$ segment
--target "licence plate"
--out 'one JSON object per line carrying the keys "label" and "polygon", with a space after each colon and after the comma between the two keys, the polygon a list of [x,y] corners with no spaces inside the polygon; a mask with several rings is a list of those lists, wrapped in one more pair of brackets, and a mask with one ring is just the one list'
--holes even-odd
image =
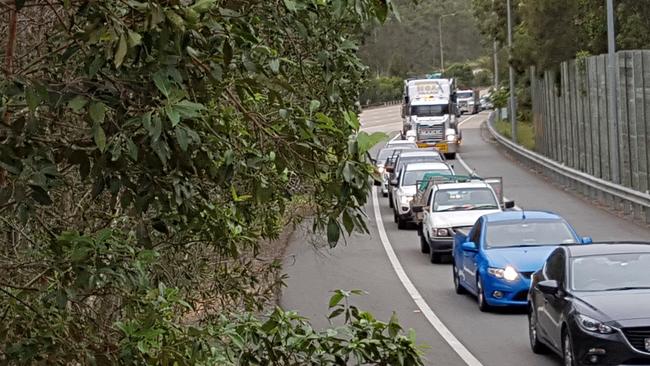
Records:
{"label": "licence plate", "polygon": [[434,146],[441,152],[444,153],[448,152],[448,147],[446,143],[439,143]]}

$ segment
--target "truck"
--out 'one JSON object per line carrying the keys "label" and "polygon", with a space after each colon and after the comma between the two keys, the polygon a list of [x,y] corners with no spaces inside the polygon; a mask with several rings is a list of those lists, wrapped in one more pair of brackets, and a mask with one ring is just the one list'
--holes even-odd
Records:
{"label": "truck", "polygon": [[454,159],[462,138],[457,123],[455,84],[454,79],[406,79],[404,83],[404,88],[402,108],[403,127],[402,134],[407,136],[407,131],[415,130],[415,140],[419,147],[434,147],[444,154],[448,159]]}
{"label": "truck", "polygon": [[469,89],[463,90],[457,90],[456,95],[458,109],[460,113],[468,113],[475,114],[480,111],[480,96],[478,91],[473,90]]}
{"label": "truck", "polygon": [[420,239],[420,248],[422,253],[429,254],[431,263],[440,263],[442,256],[452,254],[453,240],[455,233],[473,225],[479,217],[485,214],[502,211],[514,207],[514,201],[506,201],[503,196],[503,179],[499,177],[482,178],[474,175],[468,176],[446,176],[430,177],[416,185],[418,189],[411,202],[411,209],[414,213]]}

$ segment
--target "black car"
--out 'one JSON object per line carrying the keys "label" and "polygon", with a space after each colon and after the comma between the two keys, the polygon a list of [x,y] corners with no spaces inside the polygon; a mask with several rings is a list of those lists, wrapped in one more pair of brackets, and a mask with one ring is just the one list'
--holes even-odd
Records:
{"label": "black car", "polygon": [[533,275],[528,297],[529,307],[528,315],[530,344],[535,354],[550,350],[562,356],[565,365],[650,365],[650,245],[646,243],[601,243],[597,244],[559,247],[551,253],[542,269]]}

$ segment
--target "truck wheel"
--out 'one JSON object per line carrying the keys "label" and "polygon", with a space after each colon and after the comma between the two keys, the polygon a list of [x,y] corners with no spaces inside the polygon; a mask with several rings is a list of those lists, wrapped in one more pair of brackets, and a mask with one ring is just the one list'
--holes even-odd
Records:
{"label": "truck wheel", "polygon": [[421,252],[427,254],[430,252],[430,248],[426,238],[423,234],[422,236],[421,234],[420,239]]}

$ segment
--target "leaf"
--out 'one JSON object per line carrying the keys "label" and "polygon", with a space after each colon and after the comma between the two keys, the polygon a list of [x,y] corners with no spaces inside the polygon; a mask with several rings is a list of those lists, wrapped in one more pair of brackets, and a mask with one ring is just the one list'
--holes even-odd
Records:
{"label": "leaf", "polygon": [[134,142],[129,138],[128,137],[126,141],[127,143],[127,153],[129,156],[133,161],[137,161],[138,159],[138,149]]}
{"label": "leaf", "polygon": [[344,299],[345,296],[343,292],[339,290],[337,290],[331,297],[329,301],[329,308],[332,308],[336,306],[340,303],[340,301]]}
{"label": "leaf", "polygon": [[130,47],[134,47],[140,45],[142,42],[142,37],[139,33],[129,30],[128,33],[128,43]]}
{"label": "leaf", "polygon": [[334,218],[330,217],[327,227],[327,238],[328,242],[331,247],[334,247],[338,241],[340,236],[340,230],[338,224]]}
{"label": "leaf", "polygon": [[31,112],[34,112],[36,108],[40,102],[40,99],[38,94],[34,88],[30,87],[28,87],[25,91],[25,98],[29,108]]}
{"label": "leaf", "polygon": [[42,188],[38,186],[33,185],[29,185],[32,190],[31,197],[37,202],[42,205],[51,205],[53,202],[50,197],[47,191],[46,191]]}
{"label": "leaf", "polygon": [[98,149],[103,153],[106,151],[106,137],[105,133],[103,129],[100,125],[96,123],[93,128],[93,138]]}
{"label": "leaf", "polygon": [[92,121],[96,123],[101,124],[104,122],[105,118],[106,109],[105,105],[101,102],[92,102],[89,108],[89,114]]}
{"label": "leaf", "polygon": [[275,58],[270,61],[269,62],[269,66],[272,72],[276,74],[279,73],[280,67],[280,60],[276,58]]}
{"label": "leaf", "polygon": [[357,131],[360,127],[360,123],[356,114],[356,113],[350,111],[346,111],[344,115],[344,118],[348,125]]}
{"label": "leaf", "polygon": [[158,89],[165,97],[169,97],[171,87],[171,83],[167,76],[161,72],[158,72],[154,74],[153,79],[154,83]]}
{"label": "leaf", "polygon": [[380,132],[376,132],[369,136],[366,132],[360,132],[357,137],[358,146],[360,155],[364,154],[368,151],[375,145],[383,140],[387,139],[389,137],[384,133]]}
{"label": "leaf", "polygon": [[346,162],[342,171],[342,176],[343,174],[344,181],[349,183],[353,181],[354,175],[353,167],[351,163],[350,162]]}
{"label": "leaf", "polygon": [[164,109],[167,116],[172,124],[172,126],[177,126],[180,122],[180,113],[172,106],[166,106]]}
{"label": "leaf", "polygon": [[195,117],[200,115],[200,111],[204,110],[205,106],[199,103],[195,103],[188,100],[182,100],[174,105],[174,108],[181,116],[191,118]]}
{"label": "leaf", "polygon": [[343,212],[342,218],[343,224],[348,234],[348,235],[352,234],[355,225],[352,217],[348,211],[347,210]]}
{"label": "leaf", "polygon": [[310,114],[311,114],[319,108],[321,104],[320,101],[316,100],[312,100],[310,103],[309,108]]}
{"label": "leaf", "polygon": [[184,128],[175,128],[175,131],[176,139],[182,151],[187,151],[189,142],[188,135]]}
{"label": "leaf", "polygon": [[195,11],[199,13],[203,13],[208,11],[213,7],[216,2],[216,0],[197,0],[194,5],[193,4],[191,8]]}
{"label": "leaf", "polygon": [[127,40],[124,34],[123,33],[120,37],[118,44],[117,49],[115,52],[114,59],[114,63],[116,68],[119,68],[122,64],[126,55],[128,47],[127,44]]}
{"label": "leaf", "polygon": [[296,2],[293,0],[284,0],[285,7],[291,12],[295,12],[297,9]]}
{"label": "leaf", "polygon": [[82,109],[85,107],[88,102],[88,101],[85,97],[78,95],[68,102],[68,107],[69,107],[76,113],[77,113]]}

